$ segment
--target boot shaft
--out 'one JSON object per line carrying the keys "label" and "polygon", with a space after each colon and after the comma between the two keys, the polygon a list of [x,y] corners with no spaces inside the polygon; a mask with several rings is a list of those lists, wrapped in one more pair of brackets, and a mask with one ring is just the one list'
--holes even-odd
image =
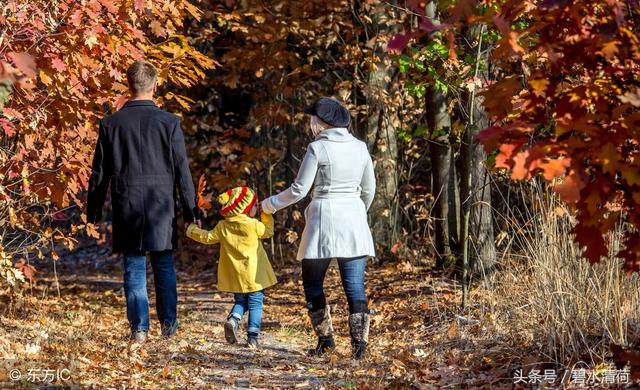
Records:
{"label": "boot shaft", "polygon": [[353,341],[368,343],[369,332],[370,322],[369,318],[369,314],[365,313],[354,313],[349,316],[350,335]]}
{"label": "boot shaft", "polygon": [[353,357],[356,359],[361,359],[365,354],[367,345],[369,338],[369,329],[370,325],[369,314],[365,313],[354,313],[349,316],[349,322]]}
{"label": "boot shaft", "polygon": [[325,308],[318,310],[308,312],[315,332],[318,337],[323,337],[325,338],[332,337],[333,331],[332,321],[330,308],[328,304]]}

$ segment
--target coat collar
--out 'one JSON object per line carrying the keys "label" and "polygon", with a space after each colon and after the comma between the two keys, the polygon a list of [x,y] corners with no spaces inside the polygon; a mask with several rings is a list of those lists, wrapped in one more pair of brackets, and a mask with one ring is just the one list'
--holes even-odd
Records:
{"label": "coat collar", "polygon": [[347,128],[330,128],[322,131],[316,138],[316,140],[322,140],[322,139],[335,142],[351,142],[354,138]]}
{"label": "coat collar", "polygon": [[157,105],[151,100],[129,100],[124,104],[123,108],[133,107],[142,106],[151,106],[155,107]]}
{"label": "coat collar", "polygon": [[247,221],[245,220],[252,218],[245,214],[240,213],[242,214],[237,214],[229,217],[225,217],[225,220],[232,222],[234,222]]}

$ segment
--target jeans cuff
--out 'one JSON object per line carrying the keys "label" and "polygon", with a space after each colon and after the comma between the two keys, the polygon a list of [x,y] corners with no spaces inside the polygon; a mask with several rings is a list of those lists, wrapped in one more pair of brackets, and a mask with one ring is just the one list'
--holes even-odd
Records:
{"label": "jeans cuff", "polygon": [[247,332],[249,336],[253,336],[257,337],[259,335],[260,331],[260,329],[259,328],[251,327],[252,328],[248,328]]}
{"label": "jeans cuff", "polygon": [[177,321],[173,321],[175,322],[162,322],[161,325],[161,329],[164,330],[174,331],[178,329],[179,325]]}
{"label": "jeans cuff", "polygon": [[227,320],[231,319],[232,318],[236,319],[237,321],[241,321],[242,318],[243,317],[236,313],[230,313],[227,318]]}
{"label": "jeans cuff", "polygon": [[141,327],[131,327],[131,331],[134,332],[148,332],[149,330],[149,328]]}

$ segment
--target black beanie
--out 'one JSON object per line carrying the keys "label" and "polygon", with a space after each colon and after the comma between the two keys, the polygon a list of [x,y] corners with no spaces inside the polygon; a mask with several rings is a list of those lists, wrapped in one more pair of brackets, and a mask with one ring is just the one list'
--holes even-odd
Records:
{"label": "black beanie", "polygon": [[307,107],[303,110],[306,114],[315,115],[328,124],[335,127],[348,127],[350,120],[350,113],[338,100],[328,97],[322,97],[313,104]]}

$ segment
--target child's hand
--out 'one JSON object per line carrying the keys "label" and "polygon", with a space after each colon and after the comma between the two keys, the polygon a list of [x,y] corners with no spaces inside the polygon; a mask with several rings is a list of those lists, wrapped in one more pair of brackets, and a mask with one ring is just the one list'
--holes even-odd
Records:
{"label": "child's hand", "polygon": [[263,205],[269,198],[265,199],[263,199],[262,202],[259,203],[260,207],[261,213],[269,215],[273,215],[274,210],[273,212],[270,208],[268,202],[267,203],[267,208],[263,207]]}

